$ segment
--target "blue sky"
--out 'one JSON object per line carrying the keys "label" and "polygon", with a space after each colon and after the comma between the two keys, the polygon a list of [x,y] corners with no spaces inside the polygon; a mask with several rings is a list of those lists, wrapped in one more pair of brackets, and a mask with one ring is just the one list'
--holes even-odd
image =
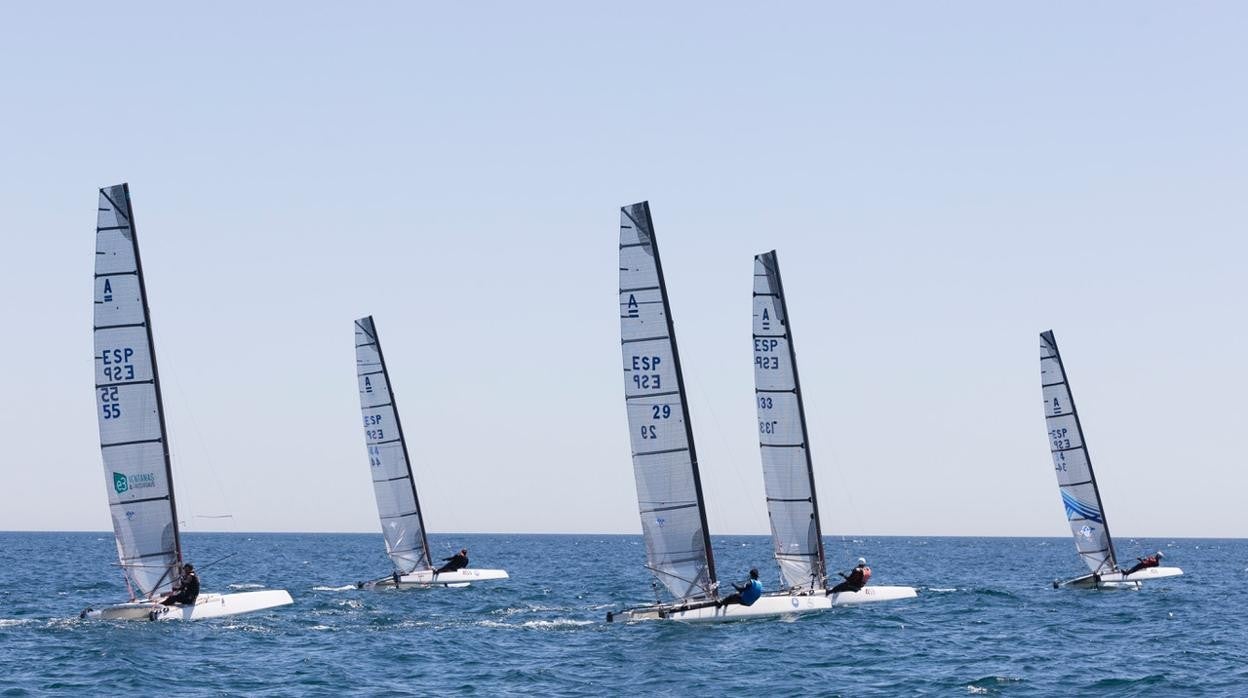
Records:
{"label": "blue sky", "polygon": [[752,254],[778,249],[794,326],[826,533],[1065,535],[1066,527],[1047,452],[1038,385],[1037,332],[1053,328],[1062,347],[1115,536],[1248,536],[1241,512],[1246,334],[1243,324],[1248,102],[1243,89],[1248,10],[1236,3],[874,4],[480,4],[469,7],[430,4],[22,5],[7,8],[2,37],[0,202],[7,214],[7,264],[0,283],[8,339],[0,345],[7,397],[0,401],[0,464],[9,494],[0,529],[106,529],[109,524],[93,413],[90,317],[95,188],[130,181],[147,277],[182,511],[190,530],[377,530],[354,383],[351,320],[373,313],[385,345],[431,530],[638,532],[619,361],[615,265],[618,206],[650,199],[670,290],[714,533],[766,532],[753,410],[749,317]]}

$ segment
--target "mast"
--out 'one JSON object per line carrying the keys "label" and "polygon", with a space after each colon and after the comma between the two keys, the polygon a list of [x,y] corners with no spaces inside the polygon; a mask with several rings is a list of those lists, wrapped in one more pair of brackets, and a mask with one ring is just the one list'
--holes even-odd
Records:
{"label": "mast", "polygon": [[[760,303],[759,298],[763,298],[762,306],[766,307],[766,297],[774,298],[774,308],[777,312],[772,321],[780,323],[783,331],[778,337],[787,343],[787,351],[793,386],[791,392],[794,397],[801,439],[799,445],[804,457],[809,493],[810,516],[814,532],[813,551],[816,555],[816,563],[812,573],[819,584],[826,585],[826,560],[809,439],[793,337],[793,332],[776,251],[771,251],[754,257],[757,265],[762,267],[769,290],[760,293],[756,288],[753,293],[756,306]],[[758,402],[757,394],[772,392],[762,387],[761,362],[756,358],[756,405],[760,412],[760,431],[762,423],[763,404]],[[777,338],[775,334],[763,334],[756,331],[753,335],[753,340]],[[760,447],[765,452],[768,447],[785,447],[790,445],[766,444],[760,432]],[[782,500],[786,498],[768,496],[769,505],[773,500]],[[762,329],[769,329],[769,323],[763,324],[759,318]],[[773,538],[777,532],[773,525]]]}
{"label": "mast", "polygon": [[[99,189],[96,241],[94,337],[101,446],[120,561],[134,596],[134,587],[147,596],[171,580],[182,557],[168,437],[146,289],[128,183]],[[163,479],[145,470],[153,465],[161,466]],[[143,561],[155,558],[162,558],[159,568]],[[162,570],[158,576],[147,570]],[[155,425],[146,421],[154,416]]]}
{"label": "mast", "polygon": [[[620,263],[621,341],[625,362],[626,391],[640,510],[650,570],[679,599],[699,595],[717,597],[717,581],[704,498],[668,294],[647,201],[621,208]],[[646,320],[656,321],[655,312],[662,314],[662,335],[647,327]],[[672,415],[682,420],[682,428],[673,433],[666,428]],[[683,520],[682,510],[696,508],[697,522]],[[676,390],[669,390],[663,377],[670,370]],[[670,366],[661,365],[666,352],[670,352]],[[700,563],[705,566],[701,572],[688,566]],[[686,533],[697,539],[680,541]],[[696,531],[688,531],[690,523],[696,525]],[[672,398],[679,403],[673,411]],[[705,584],[698,578],[705,574]],[[691,493],[692,503],[685,499]]]}
{"label": "mast", "polygon": [[[355,321],[356,334],[365,340],[356,344],[357,370],[366,441],[372,468],[382,468],[380,479],[375,474],[373,479],[380,517],[389,555],[397,568],[405,574],[422,565],[432,567],[431,555],[410,459],[394,393],[374,319],[371,315]],[[377,394],[371,377],[380,374],[386,389],[380,402],[373,402],[371,398]],[[416,526],[415,541],[411,528],[398,525],[398,520],[414,517]],[[421,550],[420,560],[412,561],[406,555],[417,542]],[[412,512],[403,511],[402,497],[410,493]],[[397,443],[399,448],[397,460],[385,448]],[[385,430],[389,428],[392,420],[396,439],[387,439]],[[408,569],[401,562],[414,564]],[[380,367],[372,370],[375,363]]]}
{"label": "mast", "polygon": [[156,403],[166,476],[168,484],[168,500],[172,519],[174,547],[177,562],[181,563],[183,558],[180,543],[180,531],[177,511],[170,449],[163,403],[163,393],[161,387],[149,306],[135,222],[128,183],[123,183],[122,187],[125,203],[125,209],[130,221],[130,229],[134,247],[134,256],[140,295],[144,316],[146,318],[145,327],[150,354],[153,383],[156,395]]}
{"label": "mast", "polygon": [[[1075,537],[1077,549],[1093,572],[1101,572],[1107,563],[1110,570],[1117,570],[1116,555],[1102,501],[1078,413],[1063,362],[1053,332],[1049,330],[1041,333],[1042,388],[1045,400],[1045,417],[1049,432],[1051,453],[1059,483],[1059,487]],[[1098,538],[1104,541],[1101,548],[1086,550],[1084,546],[1086,542],[1095,542]],[[1095,502],[1094,508],[1088,506],[1086,501],[1088,493]],[[1069,430],[1073,427],[1077,441],[1071,441]],[[1095,555],[1104,552],[1104,557],[1098,562]],[[1093,524],[1099,528],[1101,535],[1097,536]],[[1052,366],[1046,366],[1045,361],[1052,361]]]}

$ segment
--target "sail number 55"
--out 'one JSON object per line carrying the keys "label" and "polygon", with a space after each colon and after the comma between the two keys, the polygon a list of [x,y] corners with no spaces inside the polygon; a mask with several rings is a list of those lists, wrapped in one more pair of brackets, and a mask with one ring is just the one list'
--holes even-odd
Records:
{"label": "sail number 55", "polygon": [[100,388],[101,412],[103,419],[108,420],[116,419],[120,418],[122,414],[119,401],[118,390],[116,386]]}

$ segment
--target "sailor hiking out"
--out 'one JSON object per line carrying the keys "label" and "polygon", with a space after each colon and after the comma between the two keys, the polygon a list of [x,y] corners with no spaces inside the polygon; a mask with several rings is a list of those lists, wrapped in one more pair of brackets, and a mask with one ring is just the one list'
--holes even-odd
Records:
{"label": "sailor hiking out", "polygon": [[749,578],[744,585],[732,584],[736,592],[715,602],[717,608],[733,603],[740,604],[747,607],[752,605],[762,596],[763,587],[759,581],[759,571],[753,567],[749,572]]}
{"label": "sailor hiking out", "polygon": [[443,559],[446,563],[434,571],[434,575],[447,572],[453,572],[468,566],[469,562],[468,557],[468,550],[464,548],[454,555]]}
{"label": "sailor hiking out", "polygon": [[865,587],[869,580],[871,575],[871,569],[867,566],[865,558],[860,557],[857,562],[857,566],[848,574],[838,572],[837,574],[845,580],[832,588],[826,594],[845,592],[856,592]]}
{"label": "sailor hiking out", "polygon": [[1137,558],[1137,564],[1123,572],[1124,576],[1128,576],[1142,569],[1159,566],[1161,561],[1164,556],[1160,550],[1154,554],[1143,558]]}

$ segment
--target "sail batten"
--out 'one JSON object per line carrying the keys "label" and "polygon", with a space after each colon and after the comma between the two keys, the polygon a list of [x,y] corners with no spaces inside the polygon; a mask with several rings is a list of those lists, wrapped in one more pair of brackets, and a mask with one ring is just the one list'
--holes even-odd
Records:
{"label": "sail batten", "polygon": [[388,554],[396,570],[403,574],[432,567],[425,527],[397,406],[373,318],[369,316],[354,322],[358,386],[365,438],[379,516]]}
{"label": "sail batten", "polygon": [[1040,333],[1041,384],[1044,403],[1044,412],[1051,456],[1059,486],[1059,490],[1079,555],[1093,573],[1104,573],[1118,569],[1112,541],[1076,407],[1053,331]]}
{"label": "sail batten", "polygon": [[[118,557],[133,598],[150,596],[172,579],[182,558],[166,426],[146,293],[128,186],[122,184],[99,189],[94,279],[93,322],[96,408],[102,458]],[[138,565],[134,560],[151,560]]]}
{"label": "sail batten", "polygon": [[826,584],[826,565],[808,436],[789,318],[775,250],[755,256],[753,296],[753,345],[756,403],[760,449],[774,554],[787,587],[823,588]]}
{"label": "sail batten", "polygon": [[659,583],[677,600],[716,596],[716,578],[696,453],[693,442],[685,390],[667,293],[648,204],[644,202],[621,208],[619,251],[619,298],[625,395],[639,511],[647,556],[647,566]]}

